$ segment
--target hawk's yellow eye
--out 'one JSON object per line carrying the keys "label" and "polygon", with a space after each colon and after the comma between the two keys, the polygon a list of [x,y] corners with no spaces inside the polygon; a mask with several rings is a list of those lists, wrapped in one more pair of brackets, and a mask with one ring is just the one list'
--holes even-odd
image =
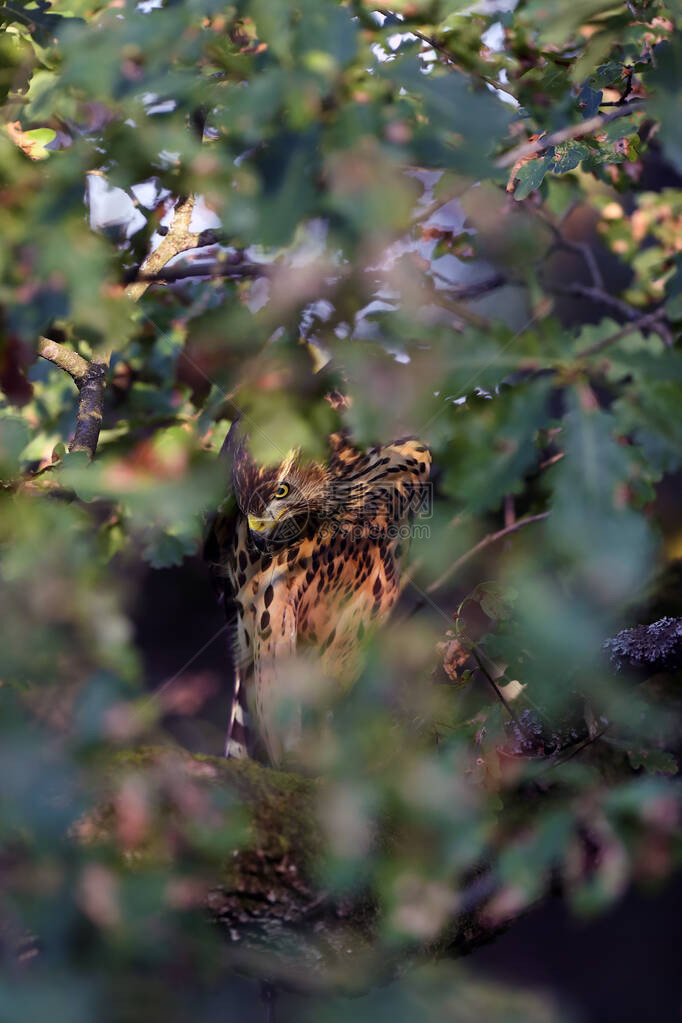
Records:
{"label": "hawk's yellow eye", "polygon": [[290,489],[288,484],[283,482],[284,483],[280,483],[274,495],[275,499],[281,499],[285,498],[288,494]]}

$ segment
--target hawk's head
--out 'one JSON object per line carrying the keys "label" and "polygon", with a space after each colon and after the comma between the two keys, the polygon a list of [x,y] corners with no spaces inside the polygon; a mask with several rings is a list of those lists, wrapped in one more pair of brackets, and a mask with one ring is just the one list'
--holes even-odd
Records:
{"label": "hawk's head", "polygon": [[245,444],[241,443],[235,452],[233,481],[236,498],[240,508],[246,517],[251,536],[256,546],[261,549],[271,546],[284,546],[300,538],[313,519],[316,523],[327,512],[328,472],[320,463],[304,463],[299,451],[291,451],[277,467],[263,467],[256,464],[249,454]]}
{"label": "hawk's head", "polygon": [[234,453],[233,482],[237,502],[247,521],[254,544],[262,550],[272,546],[285,546],[296,542],[310,530],[324,524],[332,531],[361,530],[384,530],[390,524],[403,519],[416,506],[430,467],[430,456],[426,448],[414,439],[406,439],[365,453],[354,447],[345,434],[337,433],[330,437],[330,457],[326,464],[304,461],[299,451],[290,452],[280,465],[268,468],[256,465],[242,441]]}

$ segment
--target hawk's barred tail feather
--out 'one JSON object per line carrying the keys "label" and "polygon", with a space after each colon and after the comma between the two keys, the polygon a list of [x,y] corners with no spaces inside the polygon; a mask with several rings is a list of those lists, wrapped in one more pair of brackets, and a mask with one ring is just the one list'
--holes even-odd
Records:
{"label": "hawk's barred tail feather", "polygon": [[234,687],[227,728],[225,747],[225,756],[239,759],[248,758],[251,743],[249,714],[246,705],[246,691],[242,681],[242,674],[239,667],[235,665],[234,674]]}

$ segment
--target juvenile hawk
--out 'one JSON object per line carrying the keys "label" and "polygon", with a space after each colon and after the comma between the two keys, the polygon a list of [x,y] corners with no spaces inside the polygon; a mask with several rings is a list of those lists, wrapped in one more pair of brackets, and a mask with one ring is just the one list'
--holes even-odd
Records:
{"label": "juvenile hawk", "polygon": [[278,662],[306,646],[317,650],[323,674],[348,687],[360,671],[359,649],[366,634],[385,620],[398,597],[405,524],[424,499],[431,461],[429,450],[415,439],[403,439],[362,453],[341,433],[331,436],[328,464],[306,463],[294,451],[276,469],[257,466],[241,442],[234,452],[232,474],[234,497],[231,508],[218,514],[206,552],[231,626],[235,686],[225,751],[227,756],[243,757],[254,743],[248,727],[248,706],[255,712],[257,732],[271,760],[277,763],[294,737],[281,735],[276,722]]}

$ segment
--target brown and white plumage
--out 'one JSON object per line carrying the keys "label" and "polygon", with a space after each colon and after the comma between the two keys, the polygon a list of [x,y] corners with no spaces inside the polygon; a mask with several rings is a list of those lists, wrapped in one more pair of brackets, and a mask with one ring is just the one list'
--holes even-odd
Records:
{"label": "brown and white plumage", "polygon": [[403,526],[422,501],[431,463],[429,451],[415,439],[404,439],[364,453],[353,446],[344,434],[332,435],[328,464],[305,463],[293,452],[276,468],[257,467],[242,444],[234,451],[233,486],[236,501],[229,512],[220,513],[215,523],[210,555],[232,629],[235,691],[226,744],[226,756],[248,755],[247,714],[250,706],[255,712],[257,731],[271,760],[279,761],[291,736],[281,735],[277,728],[278,673],[282,660],[305,648],[318,652],[321,672],[346,687],[356,680],[361,664],[359,650],[366,634],[385,620],[400,594],[399,576],[404,545]]}

